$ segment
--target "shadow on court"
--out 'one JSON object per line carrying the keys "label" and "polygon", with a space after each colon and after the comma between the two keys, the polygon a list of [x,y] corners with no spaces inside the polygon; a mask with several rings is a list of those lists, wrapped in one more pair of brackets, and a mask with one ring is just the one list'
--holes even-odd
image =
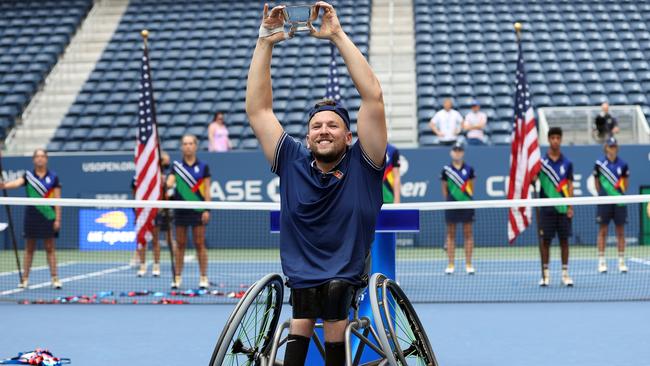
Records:
{"label": "shadow on court", "polygon": [[[454,304],[418,304],[416,308],[425,325],[441,366],[501,366],[512,365],[545,366],[550,365],[574,366],[650,365],[650,349],[647,345],[650,338],[650,329],[647,325],[650,309],[647,302],[607,302],[601,303]],[[0,305],[0,322],[2,329],[0,336],[0,357],[8,357],[36,347],[48,347],[58,356],[71,357],[74,365],[207,365],[218,335],[233,307],[229,305],[136,305],[8,305]],[[283,319],[287,316],[289,307],[285,307]]]}

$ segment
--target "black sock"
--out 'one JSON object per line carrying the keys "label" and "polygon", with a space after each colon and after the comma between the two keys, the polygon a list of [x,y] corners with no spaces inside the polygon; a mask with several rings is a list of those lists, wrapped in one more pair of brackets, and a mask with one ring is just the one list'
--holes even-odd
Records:
{"label": "black sock", "polygon": [[299,335],[289,334],[288,337],[284,360],[283,365],[288,366],[304,366],[308,351],[309,348],[310,338]]}
{"label": "black sock", "polygon": [[345,342],[325,342],[325,351],[326,357],[325,366],[345,366]]}

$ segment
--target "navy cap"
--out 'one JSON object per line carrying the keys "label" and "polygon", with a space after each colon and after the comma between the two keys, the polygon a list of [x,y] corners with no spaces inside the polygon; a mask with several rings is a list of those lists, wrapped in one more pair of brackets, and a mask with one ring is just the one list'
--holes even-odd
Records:
{"label": "navy cap", "polygon": [[609,137],[606,142],[606,146],[612,147],[613,146],[618,146],[616,138],[612,136],[613,137]]}
{"label": "navy cap", "polygon": [[464,151],[464,146],[462,142],[458,141],[452,146],[452,150],[460,151]]}
{"label": "navy cap", "polygon": [[478,100],[476,99],[472,99],[471,104],[470,104],[472,107],[477,106],[481,107],[480,106],[480,104]]}
{"label": "navy cap", "polygon": [[338,103],[334,104],[336,105],[331,105],[327,104],[314,106],[309,112],[309,120],[311,120],[315,114],[324,111],[332,111],[341,117],[349,131],[350,128],[350,118],[347,110],[343,106]]}

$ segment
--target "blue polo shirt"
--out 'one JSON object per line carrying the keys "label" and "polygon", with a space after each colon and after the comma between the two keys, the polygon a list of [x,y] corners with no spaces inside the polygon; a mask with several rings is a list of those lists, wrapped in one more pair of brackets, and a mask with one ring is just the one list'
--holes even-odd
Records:
{"label": "blue polo shirt", "polygon": [[325,174],[318,169],[310,152],[285,133],[280,139],[276,148],[272,171],[280,177],[281,214],[280,219],[280,250],[282,267],[290,288],[305,288],[317,286],[333,279],[344,280],[356,285],[361,285],[366,259],[373,241],[376,221],[383,202],[382,191],[382,182],[384,167],[375,165],[362,149],[359,141],[350,147],[332,171]]}
{"label": "blue polo shirt", "polygon": [[595,178],[599,180],[600,186],[599,195],[613,196],[618,195],[624,195],[627,189],[624,184],[624,178],[629,178],[629,169],[628,164],[617,156],[614,161],[611,161],[605,156],[596,161],[593,174]]}

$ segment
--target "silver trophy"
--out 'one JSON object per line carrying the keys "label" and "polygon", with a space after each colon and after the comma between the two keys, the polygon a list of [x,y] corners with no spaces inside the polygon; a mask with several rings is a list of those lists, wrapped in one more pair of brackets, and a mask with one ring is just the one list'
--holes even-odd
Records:
{"label": "silver trophy", "polygon": [[310,31],[312,10],[313,6],[311,5],[297,5],[293,6],[286,6],[284,9],[284,14],[285,22],[291,26],[290,32],[297,32]]}

